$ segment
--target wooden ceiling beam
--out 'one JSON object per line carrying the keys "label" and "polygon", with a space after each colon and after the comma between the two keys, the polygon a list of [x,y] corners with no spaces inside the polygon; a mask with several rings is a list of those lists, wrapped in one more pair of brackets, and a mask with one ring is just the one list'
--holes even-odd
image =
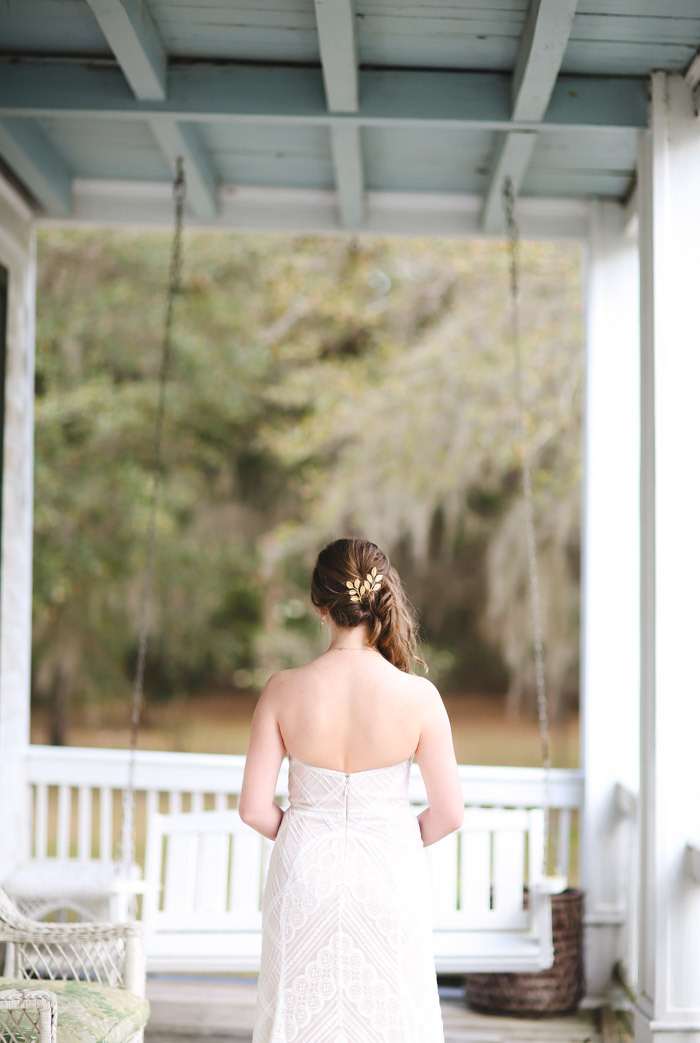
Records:
{"label": "wooden ceiling beam", "polygon": [[[167,53],[145,0],[87,0],[120,67],[136,98],[144,102],[164,102],[167,97]],[[166,116],[154,115],[147,122],[162,153],[174,174],[178,157],[183,158],[187,185],[187,196],[190,205],[199,218],[209,218],[215,214],[218,206],[216,183],[210,160],[201,144],[196,127],[186,125]]]}
{"label": "wooden ceiling beam", "polygon": [[363,163],[360,136],[360,128],[356,126],[332,126],[330,130],[336,189],[341,225],[348,230],[359,229],[364,224],[366,207]]}
{"label": "wooden ceiling beam", "polygon": [[[526,123],[538,123],[543,120],[555,88],[575,15],[577,0],[531,0],[512,78],[512,99],[511,118],[514,124]],[[514,192],[518,192],[536,145],[536,135],[516,131],[499,136],[494,150],[491,179],[485,195],[482,216],[482,227],[486,233],[502,233],[505,225],[501,199],[505,178],[510,179]]]}
{"label": "wooden ceiling beam", "polygon": [[358,74],[358,62],[355,29],[355,17],[352,0],[315,0],[315,10],[320,54],[328,110],[335,112],[357,112],[359,105]]}
{"label": "wooden ceiling beam", "polygon": [[168,161],[174,177],[179,156],[183,159],[186,184],[186,197],[197,216],[206,219],[214,217],[218,209],[218,193],[216,181],[209,158],[202,143],[198,127],[194,124],[181,122],[167,116],[157,115],[150,117],[148,121],[151,131],[163,154]]}
{"label": "wooden ceiling beam", "polygon": [[696,115],[700,116],[700,49],[690,63],[684,74],[686,82],[692,92]]}
{"label": "wooden ceiling beam", "polygon": [[29,190],[48,215],[58,217],[67,216],[72,210],[72,175],[63,159],[43,131],[33,119],[14,117],[0,120],[0,153],[8,165]]}
{"label": "wooden ceiling beam", "polygon": [[108,43],[136,97],[144,100],[163,101],[166,97],[167,54],[145,0],[88,0],[89,5]]}
{"label": "wooden ceiling beam", "polygon": [[313,69],[258,65],[220,65],[207,62],[170,65],[168,97],[162,103],[136,100],[127,89],[121,71],[89,63],[0,59],[0,117],[9,116],[134,119],[167,114],[181,121],[320,126],[347,125],[378,127],[444,128],[507,131],[535,130],[543,134],[594,128],[599,135],[648,127],[648,85],[645,77],[559,76],[542,122],[513,121],[511,115],[511,77],[506,73],[384,70],[360,70],[360,105],[357,113],[331,113],[326,107],[321,71]]}
{"label": "wooden ceiling beam", "polygon": [[514,194],[518,192],[533,153],[537,139],[537,133],[533,131],[514,131],[509,133],[498,135],[498,142],[492,162],[492,170],[488,189],[485,196],[481,217],[482,230],[487,234],[502,233],[505,226],[502,193],[505,180],[510,179]]}
{"label": "wooden ceiling beam", "polygon": [[[352,0],[315,0],[315,8],[321,61],[327,108],[330,113],[356,113],[359,108],[358,60],[355,30],[355,14]],[[336,125],[329,128],[340,222],[345,229],[357,229],[364,223],[366,209],[364,171],[360,127]]]}
{"label": "wooden ceiling beam", "polygon": [[512,120],[517,121],[540,121],[544,116],[558,77],[575,16],[577,0],[531,0],[514,70],[512,84]]}

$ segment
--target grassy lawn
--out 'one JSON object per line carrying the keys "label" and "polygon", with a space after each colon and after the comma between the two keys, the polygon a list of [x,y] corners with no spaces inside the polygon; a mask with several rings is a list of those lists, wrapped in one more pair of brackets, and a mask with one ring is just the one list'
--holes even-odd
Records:
{"label": "grassy lawn", "polygon": [[[247,748],[250,722],[256,698],[240,694],[214,694],[172,701],[165,705],[147,705],[140,734],[139,748],[177,751],[244,754]],[[456,755],[459,763],[476,764],[537,766],[540,761],[539,729],[535,720],[509,720],[505,718],[502,698],[477,694],[445,694],[444,699],[452,724]],[[74,712],[69,731],[70,745],[124,748],[128,745],[127,710],[125,706],[118,710],[103,711],[100,721],[89,708]],[[571,715],[568,719],[551,727],[552,763],[557,767],[579,767],[579,732],[577,715]],[[32,715],[32,742],[46,743],[48,735],[46,715],[38,712]]]}

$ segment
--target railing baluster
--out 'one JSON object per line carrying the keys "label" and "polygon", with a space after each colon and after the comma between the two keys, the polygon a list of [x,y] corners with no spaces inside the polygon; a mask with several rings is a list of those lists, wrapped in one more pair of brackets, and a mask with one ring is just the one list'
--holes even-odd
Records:
{"label": "railing baluster", "polygon": [[68,858],[70,854],[71,804],[71,786],[62,783],[58,789],[57,833],[56,848],[56,854],[58,858]]}
{"label": "railing baluster", "polygon": [[146,815],[147,821],[155,814],[159,812],[159,791],[152,789],[146,790]]}
{"label": "railing baluster", "polygon": [[191,812],[200,812],[204,810],[204,795],[201,791],[192,792],[191,799]]}
{"label": "railing baluster", "polygon": [[570,864],[571,832],[571,813],[569,809],[563,808],[558,811],[557,861],[560,872],[568,878],[569,874]]}
{"label": "railing baluster", "polygon": [[113,791],[111,787],[105,786],[100,787],[100,834],[99,857],[104,862],[111,861],[113,850]]}
{"label": "railing baluster", "polygon": [[37,783],[34,788],[35,792],[35,807],[34,812],[35,816],[34,833],[35,843],[34,857],[40,859],[46,858],[48,853],[48,786],[44,783]]}
{"label": "railing baluster", "polygon": [[92,818],[92,791],[90,787],[83,785],[78,788],[78,859],[87,860],[91,858],[92,850],[91,836]]}

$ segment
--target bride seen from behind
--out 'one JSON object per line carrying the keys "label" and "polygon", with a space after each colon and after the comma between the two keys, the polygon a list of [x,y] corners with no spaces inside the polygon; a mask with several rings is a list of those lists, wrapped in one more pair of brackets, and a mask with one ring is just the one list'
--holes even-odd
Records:
{"label": "bride seen from behind", "polygon": [[423,842],[426,847],[459,828],[463,819],[463,800],[449,719],[439,692],[429,679],[409,673],[413,662],[421,662],[416,653],[416,627],[394,569],[382,578],[378,592],[352,603],[346,583],[364,577],[362,547],[370,541],[340,539],[322,551],[312,579],[312,599],[330,636],[328,650],[305,666],[279,672],[270,678],[260,697],[253,716],[239,811],[245,823],[274,840],[283,815],[274,798],[281,763],[287,752],[306,762],[348,773],[394,763],[415,755],[426,788],[429,807],[418,816]]}
{"label": "bride seen from behind", "polygon": [[[321,1038],[333,1043],[442,1043],[443,1033],[432,951],[432,916],[429,875],[424,849],[460,827],[464,806],[449,718],[438,690],[427,678],[410,673],[418,658],[416,621],[398,576],[384,553],[367,539],[337,539],[320,552],[311,578],[311,598],[329,635],[329,649],[306,665],[274,674],[262,691],[254,712],[239,807],[243,822],[274,841],[264,892],[262,952],[253,1043],[282,1043]],[[408,777],[414,756],[425,785],[429,805],[416,816],[408,800]],[[284,753],[289,757],[289,807],[284,811],[273,801]]]}

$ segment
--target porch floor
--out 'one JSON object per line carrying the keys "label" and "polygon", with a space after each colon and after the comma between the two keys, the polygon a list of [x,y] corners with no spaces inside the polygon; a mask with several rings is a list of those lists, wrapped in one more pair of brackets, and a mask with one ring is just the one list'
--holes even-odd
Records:
{"label": "porch floor", "polygon": [[[233,978],[229,980],[206,978],[198,980],[162,976],[148,979],[147,993],[151,1006],[151,1019],[145,1035],[146,1043],[193,1043],[202,1039],[212,1043],[251,1042],[255,1002],[255,979]],[[629,1043],[631,1039],[620,1015],[604,1039],[594,1010],[581,1010],[576,1016],[563,1018],[525,1019],[480,1015],[466,1008],[461,989],[440,987],[440,992],[446,1043],[575,1043]]]}

